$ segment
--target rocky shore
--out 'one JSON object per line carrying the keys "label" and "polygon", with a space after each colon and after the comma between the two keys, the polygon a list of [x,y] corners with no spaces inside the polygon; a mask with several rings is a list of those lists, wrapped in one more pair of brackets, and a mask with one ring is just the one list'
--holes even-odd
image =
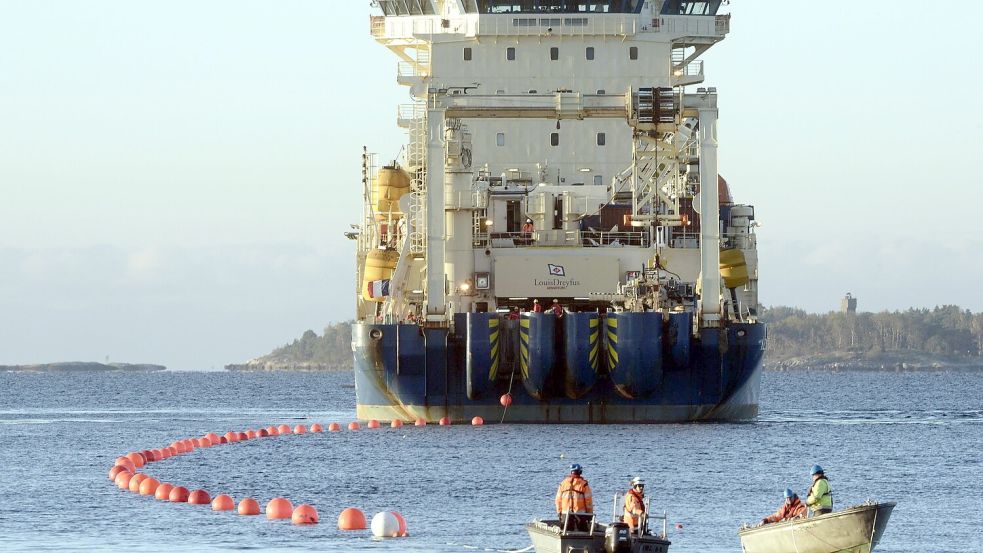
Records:
{"label": "rocky shore", "polygon": [[939,371],[962,370],[983,370],[983,358],[955,358],[916,352],[892,352],[876,353],[832,352],[825,354],[808,355],[778,359],[769,359],[767,355],[763,366],[765,370],[780,371],[802,371],[806,370],[817,371],[856,370],[863,371]]}
{"label": "rocky shore", "polygon": [[0,365],[0,372],[108,372],[112,371],[145,372],[163,371],[167,369],[164,365],[148,364],[114,363],[107,364],[95,362],[58,362],[54,363],[15,365]]}
{"label": "rocky shore", "polygon": [[254,359],[244,363],[236,364],[229,364],[225,365],[225,370],[237,372],[261,372],[284,371],[345,371],[352,370],[352,359],[346,359],[339,363],[305,362],[279,361],[274,360]]}

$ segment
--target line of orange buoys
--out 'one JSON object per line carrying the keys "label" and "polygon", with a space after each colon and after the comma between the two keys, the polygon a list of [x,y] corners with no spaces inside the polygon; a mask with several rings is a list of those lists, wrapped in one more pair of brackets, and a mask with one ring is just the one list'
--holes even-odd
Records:
{"label": "line of orange buoys", "polygon": [[[213,511],[237,511],[239,515],[252,516],[261,514],[260,504],[253,498],[243,498],[237,505],[231,495],[219,494],[213,498],[206,489],[190,490],[186,487],[160,481],[138,470],[152,463],[162,461],[174,456],[191,453],[197,449],[261,438],[324,432],[326,427],[317,422],[308,428],[303,425],[296,425],[292,428],[285,424],[242,432],[230,431],[221,436],[212,431],[200,437],[180,439],[163,448],[130,452],[116,459],[108,474],[110,480],[120,489],[144,496],[151,496],[160,501],[198,505],[210,505]],[[268,520],[290,519],[294,525],[317,524],[319,520],[318,512],[312,505],[304,504],[295,507],[287,498],[275,497],[266,504],[265,510]],[[370,528],[376,537],[408,537],[406,521],[399,512],[383,511],[373,517]],[[343,530],[365,530],[368,526],[363,511],[353,507],[342,511],[338,519],[338,529]],[[341,424],[332,421],[327,427],[328,432],[341,432]],[[366,428],[380,429],[381,423],[375,419],[367,421]],[[348,424],[349,431],[359,430],[361,426],[357,420]],[[470,423],[474,426],[481,426],[485,421],[476,415]],[[403,420],[392,420],[390,428],[402,428]],[[425,419],[417,418],[414,423],[417,427],[428,426]],[[440,426],[448,426],[452,423],[447,416],[439,420]]]}

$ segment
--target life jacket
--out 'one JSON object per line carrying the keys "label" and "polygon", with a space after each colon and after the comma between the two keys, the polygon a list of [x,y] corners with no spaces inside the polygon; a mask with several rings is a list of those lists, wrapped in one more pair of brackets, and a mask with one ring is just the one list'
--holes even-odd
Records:
{"label": "life jacket", "polygon": [[589,513],[593,512],[592,492],[587,480],[578,475],[571,474],[562,481],[557,491],[555,500],[557,513],[563,513],[568,512]]}
{"label": "life jacket", "polygon": [[772,523],[795,519],[804,516],[806,513],[806,508],[799,498],[795,497],[794,501],[790,502],[785,502],[777,512],[770,516],[765,518],[764,521],[768,523]]}
{"label": "life jacket", "polygon": [[[814,482],[810,488],[806,503],[812,511],[817,511],[823,509],[832,509],[833,505],[832,492],[828,480],[825,476],[822,476]],[[824,491],[819,489],[825,487]],[[821,482],[825,486],[820,486]]]}
{"label": "life jacket", "polygon": [[629,525],[632,530],[638,527],[641,515],[645,512],[645,505],[643,499],[643,495],[639,493],[634,489],[630,489],[626,494],[624,500],[624,512],[622,520]]}

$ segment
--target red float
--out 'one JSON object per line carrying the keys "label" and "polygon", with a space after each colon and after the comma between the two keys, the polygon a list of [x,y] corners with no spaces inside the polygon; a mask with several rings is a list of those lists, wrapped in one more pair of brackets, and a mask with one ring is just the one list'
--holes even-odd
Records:
{"label": "red float", "polygon": [[380,424],[378,420],[372,419],[373,420],[369,420],[367,424],[367,428],[372,429],[376,429],[380,427]]}
{"label": "red float", "polygon": [[115,459],[114,465],[126,467],[129,472],[135,472],[136,468],[134,462],[127,457],[122,456]]}
{"label": "red float", "polygon": [[348,429],[353,431],[355,430],[359,430],[360,428],[360,424],[356,421],[354,421],[350,423],[349,422]]}
{"label": "red float", "polygon": [[146,460],[141,453],[137,452],[131,452],[126,455],[127,458],[131,460],[134,464],[136,468],[142,468],[146,464]]}
{"label": "red float", "polygon": [[131,472],[127,467],[120,465],[114,465],[109,472],[109,479],[114,482],[116,477],[121,471]]}
{"label": "red float", "polygon": [[170,502],[187,502],[189,498],[189,491],[186,487],[180,486],[171,488],[168,498]]}
{"label": "red float", "polygon": [[140,483],[139,488],[139,494],[145,496],[153,496],[158,488],[160,484],[158,480],[148,477]]}
{"label": "red float", "polygon": [[232,497],[226,494],[221,494],[212,499],[211,507],[213,511],[230,511],[235,509],[235,503]]}
{"label": "red float", "polygon": [[313,506],[306,504],[302,504],[294,509],[292,513],[291,520],[293,524],[301,525],[302,524],[317,524],[319,520],[318,514],[316,510]]}
{"label": "red float", "polygon": [[483,418],[479,416],[474,416],[476,417],[473,417],[471,422],[472,426],[480,426],[484,424]]}
{"label": "red float", "polygon": [[128,490],[133,493],[139,493],[140,489],[140,484],[149,477],[145,474],[141,473],[138,473],[133,475],[128,484]]}
{"label": "red float", "polygon": [[123,490],[128,490],[129,483],[132,477],[133,477],[133,473],[129,471],[122,471],[117,474],[114,480],[114,484],[119,488]]}
{"label": "red float", "polygon": [[168,501],[170,493],[174,487],[171,483],[160,483],[154,495],[155,499],[163,501]]}
{"label": "red float", "polygon": [[293,430],[294,435],[295,434],[300,435],[307,433],[307,428],[303,425],[296,425]]}
{"label": "red float", "polygon": [[451,422],[449,418],[445,416],[446,417],[442,417],[439,421],[439,425],[442,426],[447,426],[451,425]]}
{"label": "red float", "polygon": [[427,421],[425,419],[421,418],[417,418],[415,421],[415,426],[419,427],[423,427],[427,425]]}
{"label": "red float", "polygon": [[319,433],[324,431],[324,430],[323,426],[319,423],[315,423],[310,426],[310,431],[313,433]]}
{"label": "red float", "polygon": [[359,509],[351,507],[345,509],[339,514],[338,525],[339,530],[362,530],[366,529],[366,519],[364,513]]}
{"label": "red float", "polygon": [[509,407],[512,403],[513,399],[511,395],[512,394],[507,393],[503,394],[500,398],[500,404],[504,407]]}
{"label": "red float", "polygon": [[263,428],[258,431],[257,434],[258,437],[269,437],[270,435],[269,431],[267,429]]}
{"label": "red float", "polygon": [[189,493],[187,503],[195,505],[207,505],[211,503],[211,499],[210,494],[205,490],[201,489],[197,489]]}
{"label": "red float", "polygon": [[272,520],[275,519],[287,519],[291,518],[293,510],[293,506],[290,501],[281,497],[270,500],[267,504],[265,510],[267,518]]}
{"label": "red float", "polygon": [[391,428],[400,428],[404,425],[402,421],[398,419],[393,419],[390,424]]}
{"label": "red float", "polygon": [[291,430],[289,426],[285,424],[282,424],[277,427],[278,433],[282,435],[286,435],[291,433]]}
{"label": "red float", "polygon": [[407,525],[404,517],[398,512],[392,510],[392,513],[395,517],[399,523],[399,527],[398,534],[399,537],[404,537],[408,535],[407,529]]}
{"label": "red float", "polygon": [[341,427],[339,423],[333,422],[329,424],[328,429],[331,432],[337,432],[341,431]]}
{"label": "red float", "polygon": [[238,514],[242,515],[251,516],[260,515],[260,508],[258,503],[255,499],[249,498],[245,498],[238,504]]}

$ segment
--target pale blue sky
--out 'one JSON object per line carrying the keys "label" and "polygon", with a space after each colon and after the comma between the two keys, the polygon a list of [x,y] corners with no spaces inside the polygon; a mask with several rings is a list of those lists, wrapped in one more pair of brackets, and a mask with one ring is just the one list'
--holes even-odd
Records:
{"label": "pale blue sky", "polygon": [[[361,145],[392,158],[404,139],[395,122],[396,104],[408,102],[406,90],[395,83],[396,58],[368,37],[368,1],[0,1],[0,364],[78,359],[160,362],[179,369],[210,368],[260,355],[304,332],[353,315],[353,249],[342,233],[359,215]],[[952,303],[981,311],[983,185],[975,161],[981,156],[981,63],[973,20],[979,11],[971,2],[777,2],[733,0],[732,35],[706,55],[707,84],[721,91],[721,168],[739,201],[755,203],[760,221],[761,299],[767,305],[796,305],[815,312],[832,309],[849,289],[865,311]]]}

